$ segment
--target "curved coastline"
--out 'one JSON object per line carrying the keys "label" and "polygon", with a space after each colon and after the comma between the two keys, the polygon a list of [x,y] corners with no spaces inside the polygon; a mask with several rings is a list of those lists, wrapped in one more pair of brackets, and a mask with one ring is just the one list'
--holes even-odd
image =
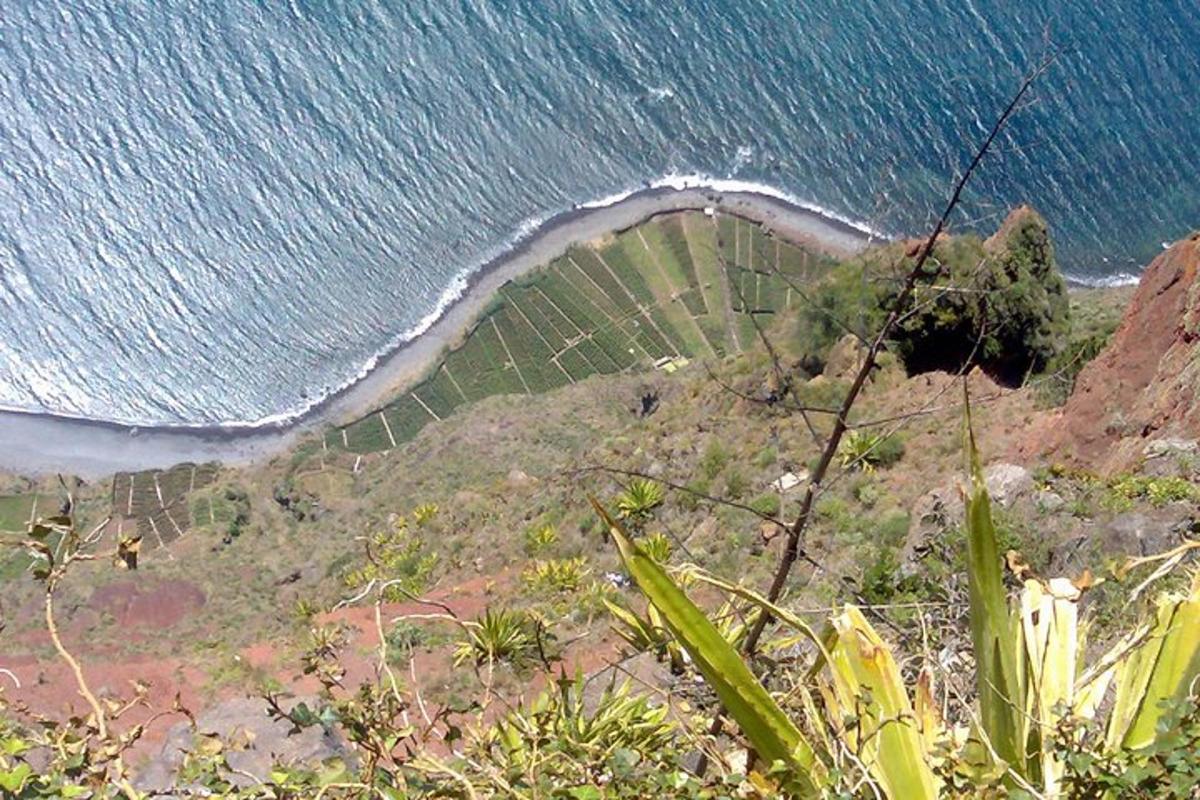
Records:
{"label": "curved coastline", "polygon": [[670,176],[636,190],[574,207],[549,219],[476,270],[458,277],[441,304],[413,331],[401,336],[392,350],[368,363],[358,377],[297,414],[250,423],[194,426],[141,426],[38,412],[0,410],[0,469],[28,475],[64,472],[95,479],[118,471],[162,467],[186,461],[220,461],[227,464],[244,464],[278,455],[309,433],[359,417],[377,407],[404,386],[416,381],[447,348],[456,344],[501,285],[555,259],[572,245],[627,228],[660,213],[712,207],[766,224],[787,238],[840,255],[849,255],[886,236],[768,188],[742,182],[704,179],[698,176]]}

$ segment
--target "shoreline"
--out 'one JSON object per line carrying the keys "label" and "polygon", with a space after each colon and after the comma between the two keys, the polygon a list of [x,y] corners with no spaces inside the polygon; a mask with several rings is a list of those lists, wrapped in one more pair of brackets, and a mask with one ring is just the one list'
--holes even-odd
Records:
{"label": "shoreline", "polygon": [[507,282],[553,261],[571,246],[631,227],[658,214],[711,207],[767,225],[787,239],[841,256],[857,253],[882,237],[836,217],[776,195],[742,188],[722,191],[719,180],[707,186],[660,182],[601,203],[582,204],[554,216],[466,278],[466,287],[425,330],[382,355],[360,377],[326,396],[301,414],[282,422],[254,425],[140,426],[39,412],[0,410],[0,469],[31,477],[64,471],[90,480],[118,472],[168,466],[183,462],[219,461],[229,465],[247,464],[281,454],[305,436],[357,418],[382,405],[406,385],[416,382],[445,351],[459,342],[497,291]]}

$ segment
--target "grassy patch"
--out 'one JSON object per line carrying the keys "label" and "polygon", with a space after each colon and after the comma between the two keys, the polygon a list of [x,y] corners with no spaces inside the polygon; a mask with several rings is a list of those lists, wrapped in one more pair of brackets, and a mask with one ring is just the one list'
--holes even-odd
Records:
{"label": "grassy patch", "polygon": [[19,495],[6,495],[0,496],[0,531],[23,532],[34,514],[38,499],[37,494],[23,494]]}

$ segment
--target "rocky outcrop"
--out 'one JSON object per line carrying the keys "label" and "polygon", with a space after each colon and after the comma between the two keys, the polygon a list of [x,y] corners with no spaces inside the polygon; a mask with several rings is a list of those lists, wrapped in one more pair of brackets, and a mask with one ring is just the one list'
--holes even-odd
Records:
{"label": "rocky outcrop", "polygon": [[[182,721],[171,729],[159,755],[143,766],[135,781],[140,789],[159,793],[178,789],[178,774],[187,754],[203,737],[219,737],[229,770],[223,777],[236,786],[246,786],[266,779],[272,767],[277,764],[315,765],[334,757],[352,761],[352,756],[338,730],[318,724],[296,731],[290,723],[271,716],[265,700],[247,697],[227,700],[212,706],[196,717],[194,726]],[[300,701],[293,699],[286,704],[293,710]]]}
{"label": "rocky outcrop", "polygon": [[[901,563],[910,568],[938,541],[959,531],[965,517],[964,488],[960,482],[952,481],[927,493],[918,499],[912,510],[910,527],[901,551]],[[1034,481],[1029,471],[1020,466],[1007,463],[995,463],[984,469],[984,482],[993,501],[998,508],[1007,508],[1030,497],[1034,489]]]}
{"label": "rocky outcrop", "polygon": [[1200,350],[1197,346],[1200,333],[1200,231],[1172,246],[1149,265],[1110,345],[1080,373],[1074,392],[1062,410],[1026,445],[1027,454],[1049,456],[1107,473],[1139,468],[1147,458],[1160,458],[1164,446],[1153,442],[1192,442],[1200,436]]}

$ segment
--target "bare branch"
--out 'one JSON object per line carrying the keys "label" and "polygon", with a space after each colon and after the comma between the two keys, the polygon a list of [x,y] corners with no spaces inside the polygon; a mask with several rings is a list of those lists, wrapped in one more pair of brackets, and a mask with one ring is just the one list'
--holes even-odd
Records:
{"label": "bare branch", "polygon": [[[882,328],[877,333],[847,394],[821,457],[808,484],[797,520],[789,531],[784,551],[767,594],[767,599],[773,603],[781,596],[793,566],[799,555],[804,535],[811,520],[816,495],[835,456],[842,437],[848,428],[847,419],[875,365],[879,352],[901,316],[906,310],[917,286],[921,281],[936,279],[941,270],[940,265],[934,273],[926,273],[926,264],[960,200],[968,182],[1037,79],[1048,69],[1054,60],[1051,52],[1026,76],[975,152],[967,168],[958,180],[942,213],[917,255],[915,263],[907,275]],[[758,619],[747,637],[744,648],[747,653],[753,654],[771,615],[765,612]]]}

